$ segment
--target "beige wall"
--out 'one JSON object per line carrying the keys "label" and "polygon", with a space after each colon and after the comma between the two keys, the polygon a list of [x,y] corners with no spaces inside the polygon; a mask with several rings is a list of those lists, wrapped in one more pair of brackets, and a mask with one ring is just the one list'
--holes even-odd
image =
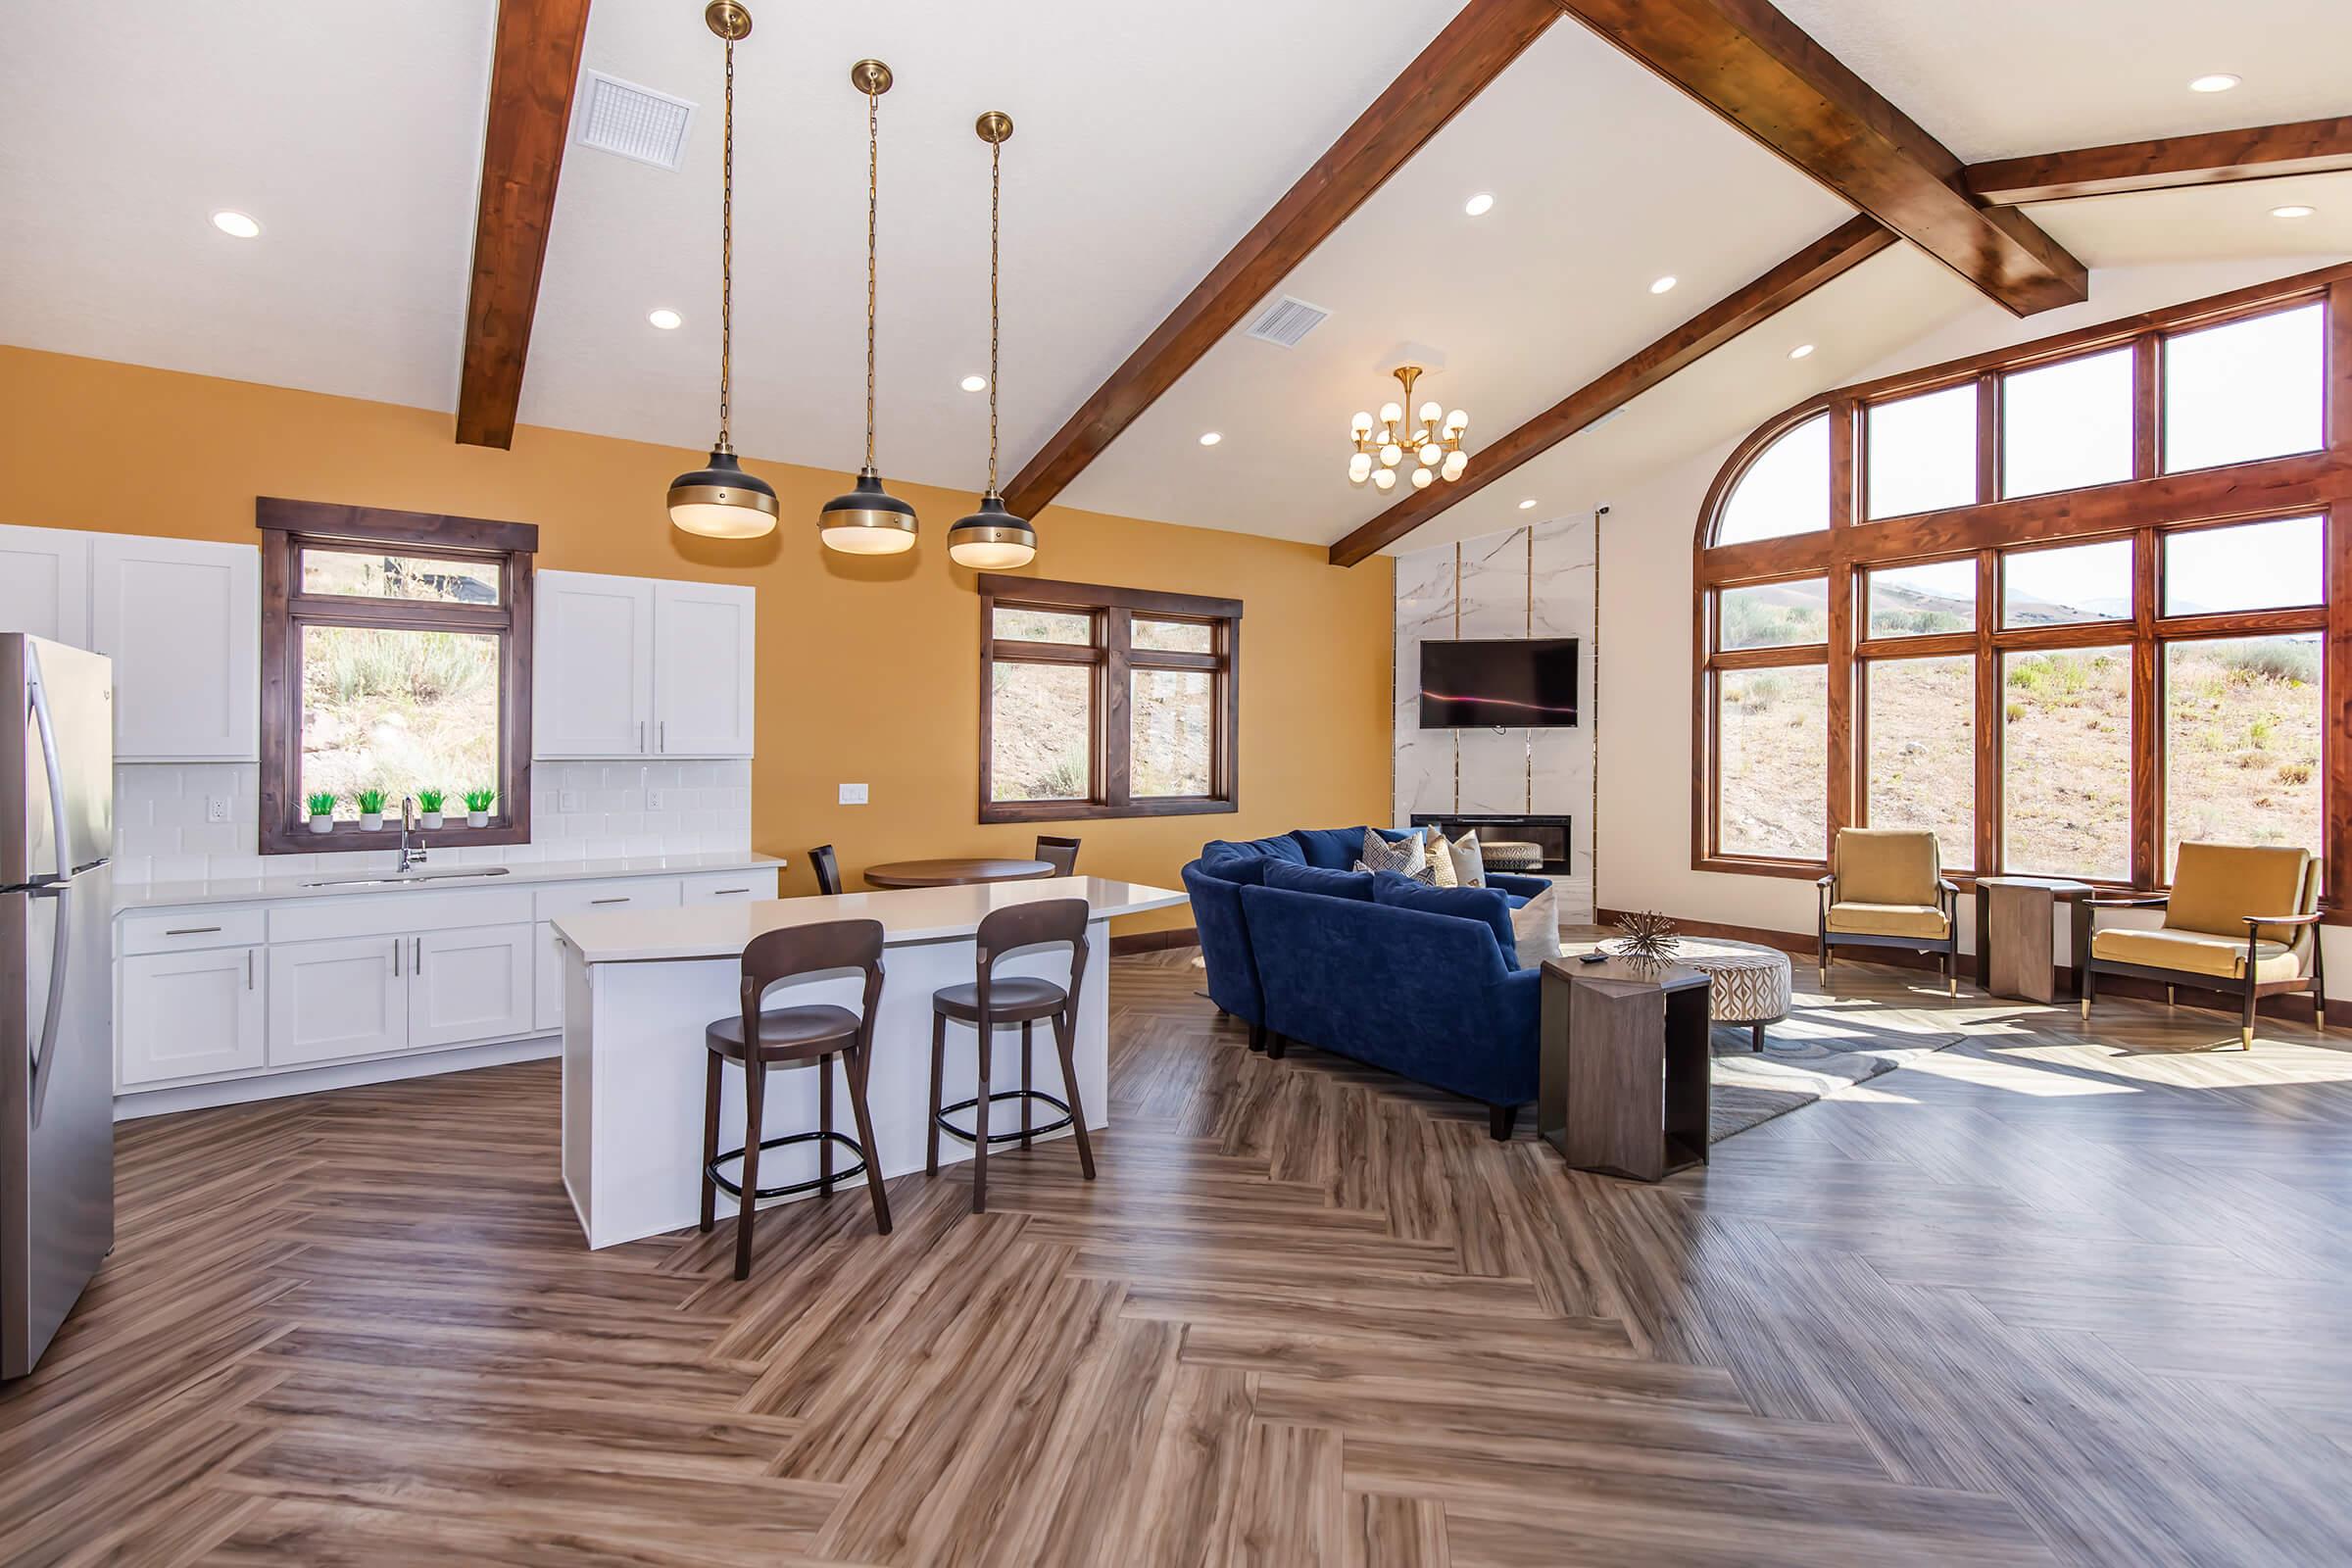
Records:
{"label": "beige wall", "polygon": [[[971,574],[947,561],[945,528],[974,505],[972,493],[898,484],[923,518],[923,545],[908,557],[869,562],[822,551],[809,518],[850,476],[747,458],[778,488],[785,521],[768,539],[734,545],[689,537],[668,526],[662,498],[671,475],[702,465],[702,452],[524,426],[510,453],[459,446],[448,414],[0,347],[0,522],[251,542],[259,494],[535,522],[542,567],[752,584],[760,590],[759,709],[752,804],[754,846],[791,858],[786,891],[812,891],[804,852],[832,841],[851,879],[864,863],[913,856],[1025,851],[1035,829],[976,824],[978,623]],[[1169,886],[1204,839],[1388,819],[1390,791],[1393,572],[1388,559],[1335,569],[1319,547],[1052,508],[1041,516],[1037,574],[1245,600],[1240,812],[1056,824],[1084,838],[1083,869]],[[870,806],[835,805],[842,781],[869,783]],[[1128,923],[1137,929],[1190,924],[1182,907]]]}

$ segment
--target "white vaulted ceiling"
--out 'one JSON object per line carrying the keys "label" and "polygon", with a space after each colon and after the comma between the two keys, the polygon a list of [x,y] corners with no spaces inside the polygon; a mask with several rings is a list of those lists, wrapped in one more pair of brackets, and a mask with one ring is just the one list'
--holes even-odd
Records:
{"label": "white vaulted ceiling", "polygon": [[[987,154],[970,122],[991,107],[1014,116],[1005,172],[1004,474],[1008,478],[1459,9],[1459,0],[1205,0],[1181,10],[1053,0],[991,8],[945,0],[813,7],[752,0],[758,30],[738,51],[735,444],[757,459],[854,468],[862,452],[864,114],[847,68],[871,53],[899,74],[882,106],[881,464],[891,477],[975,488],[985,460],[985,400],[956,386],[986,367]],[[455,408],[495,10],[492,0],[330,6],[118,0],[97,27],[83,7],[0,3],[0,342],[446,410]],[[1281,285],[1334,314],[1294,351],[1230,335],[1063,492],[1067,505],[1325,544],[1383,510],[1384,497],[1346,484],[1347,416],[1389,397],[1384,371],[1406,343],[1442,357],[1426,395],[1472,413],[1472,453],[1849,216],[1844,205],[1569,21],[1551,28]],[[1781,0],[1787,13],[1967,160],[2351,111],[2352,7],[2326,0],[2241,0],[2222,16],[2194,0],[1991,0],[1964,9],[1862,0]],[[720,53],[695,0],[598,0],[582,64],[701,105],[681,172],[567,149],[519,411],[524,422],[699,447],[714,427]],[[1983,303],[1945,270],[1898,246],[1441,518],[1401,548],[1509,524],[1528,494],[1554,502],[1730,439],[1778,407],[1860,373]],[[2279,273],[2352,254],[2352,173],[2051,204],[2031,214],[2094,269],[2269,261]],[[249,211],[266,232],[240,243],[209,225],[214,209]],[[2246,78],[2233,93],[2189,94],[2186,78],[2217,70]],[[2299,223],[2268,217],[2287,201],[2320,209]],[[647,325],[657,306],[685,317],[674,333]],[[1497,197],[1483,219],[1461,212],[1478,190]]]}

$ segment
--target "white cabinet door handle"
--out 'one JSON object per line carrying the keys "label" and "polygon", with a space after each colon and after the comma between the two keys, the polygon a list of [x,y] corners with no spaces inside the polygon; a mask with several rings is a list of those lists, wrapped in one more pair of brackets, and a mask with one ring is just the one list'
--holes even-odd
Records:
{"label": "white cabinet door handle", "polygon": [[638,748],[639,753],[643,754],[646,750],[646,724],[645,720],[640,720],[638,726],[639,731]]}
{"label": "white cabinet door handle", "polygon": [[662,719],[658,725],[659,737],[659,751],[664,754],[666,753],[666,720]]}

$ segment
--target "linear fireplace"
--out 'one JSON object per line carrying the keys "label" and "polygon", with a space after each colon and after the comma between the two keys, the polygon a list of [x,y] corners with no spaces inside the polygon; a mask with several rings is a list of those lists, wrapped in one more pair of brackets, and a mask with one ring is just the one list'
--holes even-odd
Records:
{"label": "linear fireplace", "polygon": [[1557,875],[1570,874],[1571,817],[1567,815],[1431,813],[1415,812],[1409,820],[1412,827],[1438,825],[1448,838],[1458,838],[1466,831],[1475,831],[1482,842],[1533,844],[1541,857],[1541,864],[1524,866],[1503,864],[1499,856],[1494,863],[1495,870],[1515,871],[1523,869]]}

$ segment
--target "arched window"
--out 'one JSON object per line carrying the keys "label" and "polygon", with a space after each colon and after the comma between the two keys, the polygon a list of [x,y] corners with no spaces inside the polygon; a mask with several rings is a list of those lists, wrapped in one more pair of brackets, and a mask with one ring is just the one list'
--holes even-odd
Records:
{"label": "arched window", "polygon": [[2159,889],[2183,839],[2300,845],[2328,856],[2330,906],[2352,902],[2352,266],[1826,394],[1764,425],[1733,454],[1708,495],[1696,538],[1693,865],[1709,869],[1818,876],[1841,825],[1921,826],[1936,831],[1953,874],[2042,874]]}

